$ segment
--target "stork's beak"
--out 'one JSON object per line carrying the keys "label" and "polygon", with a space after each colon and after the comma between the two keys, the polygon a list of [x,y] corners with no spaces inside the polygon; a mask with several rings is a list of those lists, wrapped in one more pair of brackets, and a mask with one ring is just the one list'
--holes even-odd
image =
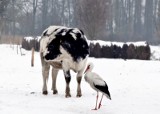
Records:
{"label": "stork's beak", "polygon": [[88,66],[85,71],[84,74],[86,73],[89,68],[89,66]]}

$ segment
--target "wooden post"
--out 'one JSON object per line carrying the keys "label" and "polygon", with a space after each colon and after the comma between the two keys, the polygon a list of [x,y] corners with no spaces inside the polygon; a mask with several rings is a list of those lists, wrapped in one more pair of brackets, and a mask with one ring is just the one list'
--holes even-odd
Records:
{"label": "wooden post", "polygon": [[34,67],[34,47],[32,47],[32,51],[31,60],[31,66]]}
{"label": "wooden post", "polygon": [[18,47],[19,47],[17,43],[17,56],[18,54]]}

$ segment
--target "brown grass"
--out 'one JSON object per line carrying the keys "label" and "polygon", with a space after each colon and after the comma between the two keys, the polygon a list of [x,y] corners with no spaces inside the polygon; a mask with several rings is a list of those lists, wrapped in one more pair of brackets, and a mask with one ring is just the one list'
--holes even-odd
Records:
{"label": "brown grass", "polygon": [[14,36],[8,35],[2,35],[0,39],[0,44],[15,44],[19,45],[23,42],[22,41],[23,36],[17,36],[19,35]]}

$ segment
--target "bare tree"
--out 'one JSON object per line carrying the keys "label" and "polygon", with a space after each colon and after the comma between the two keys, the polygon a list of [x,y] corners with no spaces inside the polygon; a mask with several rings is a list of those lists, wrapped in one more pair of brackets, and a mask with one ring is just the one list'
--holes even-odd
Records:
{"label": "bare tree", "polygon": [[110,2],[110,0],[99,0],[101,1],[95,0],[77,0],[76,3],[76,7],[77,7],[74,12],[75,18],[77,21],[78,26],[84,30],[85,30],[85,33],[86,31],[88,37],[90,38],[88,39],[95,39],[99,38],[103,39],[105,35],[106,31],[107,15],[107,7],[109,6]]}
{"label": "bare tree", "polygon": [[44,29],[50,25],[62,25],[67,26],[78,27],[83,30],[87,35],[89,39],[113,40],[122,41],[135,41],[140,40],[153,41],[158,38],[157,33],[160,34],[160,0],[0,0],[0,37],[2,36],[2,32],[7,35],[8,33],[10,36],[19,35],[30,35],[34,36],[36,35],[40,35]]}
{"label": "bare tree", "polygon": [[42,0],[42,30],[46,29],[46,28],[48,25],[47,24],[48,10],[48,4],[49,0]]}
{"label": "bare tree", "polygon": [[154,20],[153,16],[154,18],[153,11],[153,0],[146,0],[145,8],[144,23],[144,37],[147,38],[145,39],[149,41],[150,40],[153,38],[153,18]]}
{"label": "bare tree", "polygon": [[32,35],[35,35],[35,26],[36,16],[38,4],[38,0],[33,0],[32,6],[33,8],[33,18],[32,22],[33,20],[32,27]]}
{"label": "bare tree", "polygon": [[157,19],[155,23],[156,27],[156,31],[159,41],[160,39],[160,0],[158,0],[158,8],[157,15]]}
{"label": "bare tree", "polygon": [[140,40],[139,38],[142,38],[142,18],[141,20],[142,16],[142,0],[135,0],[135,5],[134,18],[134,36],[136,37]]}
{"label": "bare tree", "polygon": [[68,0],[67,3],[68,15],[68,21],[67,25],[70,26],[71,26],[71,19],[72,21],[71,16],[71,0]]}
{"label": "bare tree", "polygon": [[6,18],[6,14],[5,13],[7,9],[8,3],[9,5],[9,0],[0,0],[0,41],[1,43],[1,39],[2,35],[1,37],[4,27]]}
{"label": "bare tree", "polygon": [[15,37],[15,25],[16,27],[15,23],[16,25],[15,14],[15,0],[12,0],[11,4],[12,2],[12,26],[13,38]]}
{"label": "bare tree", "polygon": [[134,8],[135,10],[134,5],[135,7],[134,2],[136,0],[113,0],[113,20],[115,25],[114,28],[114,40],[123,41],[131,40],[131,38],[133,34],[133,29],[134,13]]}

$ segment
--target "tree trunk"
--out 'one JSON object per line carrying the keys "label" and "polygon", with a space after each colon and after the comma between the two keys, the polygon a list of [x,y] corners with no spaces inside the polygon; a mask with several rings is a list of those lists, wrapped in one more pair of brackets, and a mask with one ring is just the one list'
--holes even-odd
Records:
{"label": "tree trunk", "polygon": [[109,0],[99,0],[101,1],[93,0],[77,0],[75,5],[76,5],[77,8],[76,9],[74,12],[75,17],[76,15],[76,20],[79,27],[80,28],[86,31],[86,34],[88,38],[93,40],[96,39],[104,39],[107,29],[106,25],[107,21],[107,10],[110,4]]}
{"label": "tree trunk", "polygon": [[153,0],[146,0],[145,10],[144,23],[144,36],[148,42],[149,41],[153,38]]}
{"label": "tree trunk", "polygon": [[47,21],[48,7],[48,0],[42,0],[42,30],[46,29],[47,25],[48,25]]}
{"label": "tree trunk", "polygon": [[141,21],[142,17],[141,13],[142,15],[142,0],[135,0],[135,9],[134,13],[135,11],[134,16],[134,34],[135,36],[133,37],[136,37],[140,40],[139,38],[143,37],[141,36],[142,34],[142,22]]}
{"label": "tree trunk", "polygon": [[38,0],[33,0],[33,18],[32,22],[33,20],[32,27],[32,36],[36,35],[35,34],[35,28],[36,16],[37,8]]}

